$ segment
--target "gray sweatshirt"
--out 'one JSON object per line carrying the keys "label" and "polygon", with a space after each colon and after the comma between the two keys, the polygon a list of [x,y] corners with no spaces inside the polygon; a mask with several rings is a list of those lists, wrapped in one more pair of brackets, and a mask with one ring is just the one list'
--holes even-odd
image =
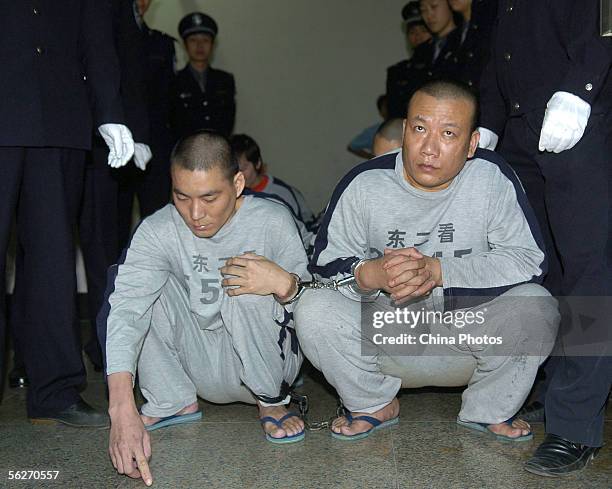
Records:
{"label": "gray sweatshirt", "polygon": [[[220,284],[222,279],[219,268],[223,266],[227,258],[251,251],[272,260],[286,270],[307,278],[307,260],[296,225],[289,211],[283,204],[252,196],[244,196],[244,201],[234,216],[212,238],[198,238],[189,229],[174,206],[170,204],[146,219],[140,224],[120,262],[111,269],[109,280],[109,296],[98,317],[98,328],[101,342],[106,351],[107,375],[121,371],[135,373],[137,360],[148,327],[146,321],[138,321],[149,313],[154,302],[158,299],[169,276],[173,275],[184,287],[189,298],[190,310],[202,329],[211,330],[222,327],[220,309],[224,294]],[[291,306],[283,307],[270,296],[270,317],[280,322],[285,321]]]}
{"label": "gray sweatshirt", "polygon": [[[444,285],[434,290],[433,298],[445,296],[447,308],[451,297],[482,296],[495,296],[520,283],[541,280],[546,269],[543,241],[533,212],[517,177],[498,154],[479,149],[474,159],[468,161],[463,169],[446,189],[436,192],[421,191],[408,183],[403,174],[402,152],[384,155],[356,167],[343,178],[335,190],[317,236],[310,271],[321,279],[339,279],[350,275],[352,266],[357,260],[381,257],[385,248],[416,248],[423,254],[440,258]],[[356,300],[364,299],[353,287],[341,287],[342,293]]]}

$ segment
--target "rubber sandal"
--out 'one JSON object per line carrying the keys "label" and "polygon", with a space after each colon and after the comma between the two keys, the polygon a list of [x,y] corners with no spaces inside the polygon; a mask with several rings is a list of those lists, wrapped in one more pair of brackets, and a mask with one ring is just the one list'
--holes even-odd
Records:
{"label": "rubber sandal", "polygon": [[145,429],[148,431],[154,431],[161,428],[182,424],[196,422],[202,419],[202,411],[197,411],[197,412],[181,415],[175,415],[161,418],[160,420],[155,423],[149,425],[145,425]]}
{"label": "rubber sandal", "polygon": [[371,424],[372,428],[364,432],[352,435],[345,435],[341,433],[337,433],[332,430],[332,437],[339,440],[348,441],[354,441],[364,439],[370,436],[373,432],[399,424],[399,416],[396,417],[383,422],[371,416],[365,415],[354,417],[349,413],[345,415],[345,416],[350,426],[354,421],[358,421],[360,420],[365,421]]}
{"label": "rubber sandal", "polygon": [[[496,439],[501,441],[520,442],[528,441],[533,439],[533,432],[530,431],[527,435],[523,435],[518,437],[510,437],[505,435],[497,434],[493,432],[488,428],[489,424],[483,423],[472,422],[468,422],[462,421],[458,419],[457,424],[465,428],[466,428],[493,436]],[[513,420],[514,422],[515,417],[513,417],[503,422],[511,427]]]}
{"label": "rubber sandal", "polygon": [[[269,433],[265,433],[266,440],[274,444],[286,444],[293,443],[301,441],[305,438],[305,431],[304,430],[294,435],[290,436],[286,436],[279,438],[272,437]],[[282,425],[283,421],[293,417],[300,418],[298,414],[291,412],[289,412],[280,419],[276,419],[270,416],[267,416],[260,419],[260,422],[262,426],[267,422],[271,423],[278,427],[278,428],[283,429]]]}

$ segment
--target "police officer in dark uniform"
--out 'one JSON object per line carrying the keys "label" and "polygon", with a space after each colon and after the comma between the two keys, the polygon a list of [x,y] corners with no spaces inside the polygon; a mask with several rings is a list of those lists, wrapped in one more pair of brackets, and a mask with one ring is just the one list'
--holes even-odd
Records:
{"label": "police officer in dark uniform", "polygon": [[218,30],[216,22],[208,15],[197,12],[186,16],[179,22],[179,33],[184,41],[189,59],[187,66],[177,74],[172,88],[171,111],[171,119],[176,138],[181,138],[200,129],[214,130],[226,136],[231,134],[235,118],[235,86],[233,74],[210,67],[210,60],[214,47],[214,43]]}
{"label": "police officer in dark uniform", "polygon": [[149,0],[133,0],[133,12],[139,29],[143,50],[144,73],[145,85],[143,92],[148,113],[150,141],[152,156],[144,172],[132,165],[120,170],[117,176],[119,183],[119,246],[122,250],[128,243],[132,226],[132,210],[135,194],[138,199],[140,217],[142,220],[167,204],[170,199],[170,189],[169,156],[175,140],[170,125],[171,87],[174,79],[175,51],[175,38],[149,27],[143,17],[149,6]]}
{"label": "police officer in dark uniform", "polygon": [[[392,75],[392,79],[402,79],[401,85],[395,82],[396,87],[400,85],[399,96],[392,96],[389,105],[389,118],[405,118],[408,102],[413,93],[424,83],[441,75],[441,69],[453,53],[456,47],[456,38],[450,35],[456,27],[453,13],[446,0],[419,0],[419,6],[421,15],[425,24],[433,36],[430,40],[421,44],[415,49],[414,54],[409,63],[402,66],[403,73],[399,76],[391,72],[387,75]],[[393,92],[388,80],[387,88]]]}
{"label": "police officer in dark uniform", "polygon": [[461,15],[462,23],[451,35],[450,45],[456,46],[453,53],[440,69],[441,76],[461,82],[471,87],[478,93],[481,75],[489,59],[490,53],[491,32],[497,15],[497,0],[448,0],[453,11]]}
{"label": "police officer in dark uniform", "polygon": [[[558,293],[568,298],[569,312],[564,314],[558,342],[566,353],[557,357],[545,394],[546,437],[524,468],[536,474],[550,476],[565,475],[584,468],[602,446],[605,407],[612,383],[612,353],[605,339],[609,338],[610,318],[599,316],[609,310],[612,287],[611,207],[612,103],[612,39],[599,36],[599,0],[499,0],[498,21],[493,34],[491,59],[481,80],[482,118],[481,145],[492,149],[501,135],[499,151],[518,173],[543,227],[550,226],[554,242],[548,244],[558,251],[562,265]],[[601,307],[591,307],[586,314],[592,319],[588,328],[574,322],[586,313],[577,310],[577,296],[588,297],[591,304],[601,302]],[[576,333],[597,339],[587,356],[575,356]]]}
{"label": "police officer in dark uniform", "polygon": [[[410,58],[393,65],[387,69],[386,89],[388,113],[394,113],[386,118],[404,118],[409,97],[408,92],[410,85],[410,74],[413,64],[412,59]],[[408,43],[414,50],[421,44],[430,40],[431,35],[424,22],[421,16],[419,6],[419,0],[407,3],[402,10],[402,17]]]}
{"label": "police officer in dark uniform", "polygon": [[[79,220],[79,235],[87,281],[87,305],[92,333],[89,340],[84,342],[84,350],[98,371],[102,368],[102,352],[97,338],[96,325],[96,317],[103,303],[108,268],[119,259],[119,212],[118,208],[119,182],[123,175],[133,171],[142,173],[141,168],[146,165],[146,161],[140,161],[143,157],[137,152],[134,157],[135,164],[130,164],[122,168],[112,169],[107,165],[108,149],[99,135],[94,135],[92,150],[89,155],[85,170],[85,180]],[[145,76],[145,45],[134,15],[132,0],[111,0],[113,24],[113,36],[120,67],[120,85],[121,101],[126,122],[132,132],[137,147],[148,146],[150,142],[148,110],[145,96],[147,87]]]}
{"label": "police officer in dark uniform", "polygon": [[[16,336],[30,382],[27,401],[28,416],[35,422],[61,422],[77,426],[104,426],[109,422],[106,415],[93,409],[80,398],[79,391],[86,379],[77,332],[74,327],[76,303],[75,257],[73,227],[76,223],[82,186],[85,151],[90,147],[94,126],[103,135],[110,150],[108,164],[121,167],[132,156],[134,145],[130,131],[122,125],[123,115],[119,93],[119,68],[113,44],[109,2],[96,0],[37,1],[29,3],[0,0],[0,63],[4,68],[0,116],[0,272],[5,272],[5,256],[12,219],[16,211],[19,243],[23,250],[23,278],[19,285],[24,315]],[[6,323],[4,313],[4,281],[0,292],[0,366],[4,365]]]}

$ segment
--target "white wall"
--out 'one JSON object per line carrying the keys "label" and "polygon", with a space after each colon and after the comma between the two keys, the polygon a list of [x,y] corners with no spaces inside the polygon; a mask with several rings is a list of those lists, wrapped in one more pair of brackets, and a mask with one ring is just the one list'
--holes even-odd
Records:
{"label": "white wall", "polygon": [[213,66],[232,72],[236,77],[238,110],[235,132],[245,132],[256,139],[271,173],[302,190],[315,212],[323,207],[337,182],[347,170],[360,161],[346,151],[347,142],[363,128],[378,121],[375,99],[385,91],[386,67],[406,57],[405,39],[401,29],[401,9],[407,0],[154,0],[145,18],[150,26],[168,33],[179,39],[176,25],[184,14],[199,10],[212,16],[220,26]]}

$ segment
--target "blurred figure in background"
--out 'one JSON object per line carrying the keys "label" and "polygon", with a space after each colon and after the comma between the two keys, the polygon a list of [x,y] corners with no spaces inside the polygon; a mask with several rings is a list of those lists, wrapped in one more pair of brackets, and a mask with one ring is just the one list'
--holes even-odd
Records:
{"label": "blurred figure in background", "polygon": [[238,161],[240,171],[245,175],[245,186],[250,190],[279,197],[290,209],[294,215],[298,219],[310,229],[314,219],[313,213],[300,191],[266,172],[266,167],[262,159],[260,148],[253,138],[245,134],[237,134],[230,138],[232,151]]}
{"label": "blurred figure in background", "polygon": [[150,5],[150,0],[135,0],[133,4],[134,16],[140,33],[141,41],[144,45],[144,70],[146,106],[148,110],[150,141],[152,158],[144,172],[130,166],[123,169],[115,175],[119,181],[119,244],[120,250],[127,246],[131,234],[134,197],[138,198],[140,220],[145,218],[164,206],[170,201],[170,191],[171,183],[169,169],[169,158],[174,141],[170,125],[170,92],[174,77],[175,55],[175,39],[167,34],[149,28],[143,17]]}
{"label": "blurred figure in background", "polygon": [[[410,58],[389,67],[387,70],[387,79],[386,83],[388,111],[388,118],[404,117],[409,96],[407,92],[410,86],[410,73],[412,66],[412,62]],[[405,5],[402,11],[402,16],[408,44],[411,50],[415,49],[420,45],[431,39],[431,34],[425,24],[421,15],[419,5],[419,1],[411,1]]]}
{"label": "blurred figure in background", "polygon": [[497,0],[449,0],[449,5],[454,12],[462,17],[462,24],[451,35],[450,45],[454,47],[453,55],[443,61],[443,65],[440,69],[442,76],[464,83],[471,87],[478,93],[482,73],[490,55],[491,32],[497,15]]}
{"label": "blurred figure in background", "polygon": [[[373,155],[374,136],[381,125],[381,121],[368,127],[352,139],[347,148],[348,151],[364,159],[370,159]],[[387,95],[380,95],[377,99],[377,107],[379,114],[383,121],[387,120],[388,113],[387,100]]]}
{"label": "blurred figure in background", "polygon": [[390,119],[381,124],[375,135],[373,147],[373,156],[377,157],[387,153],[399,150],[401,148],[403,139],[403,129],[404,119],[396,118],[394,119]]}
{"label": "blurred figure in background", "polygon": [[118,179],[125,172],[132,171],[142,173],[151,157],[148,113],[145,94],[147,86],[145,76],[145,46],[134,16],[132,0],[112,0],[113,36],[119,63],[121,81],[120,85],[121,101],[126,121],[131,130],[136,142],[133,164],[119,169],[111,169],[106,162],[108,155],[108,149],[100,136],[94,134],[92,151],[89,153],[85,169],[85,179],[79,219],[79,236],[86,274],[88,314],[91,327],[91,336],[84,343],[83,348],[97,370],[102,370],[102,355],[95,328],[97,314],[103,302],[108,268],[117,261],[120,250],[119,246]]}

